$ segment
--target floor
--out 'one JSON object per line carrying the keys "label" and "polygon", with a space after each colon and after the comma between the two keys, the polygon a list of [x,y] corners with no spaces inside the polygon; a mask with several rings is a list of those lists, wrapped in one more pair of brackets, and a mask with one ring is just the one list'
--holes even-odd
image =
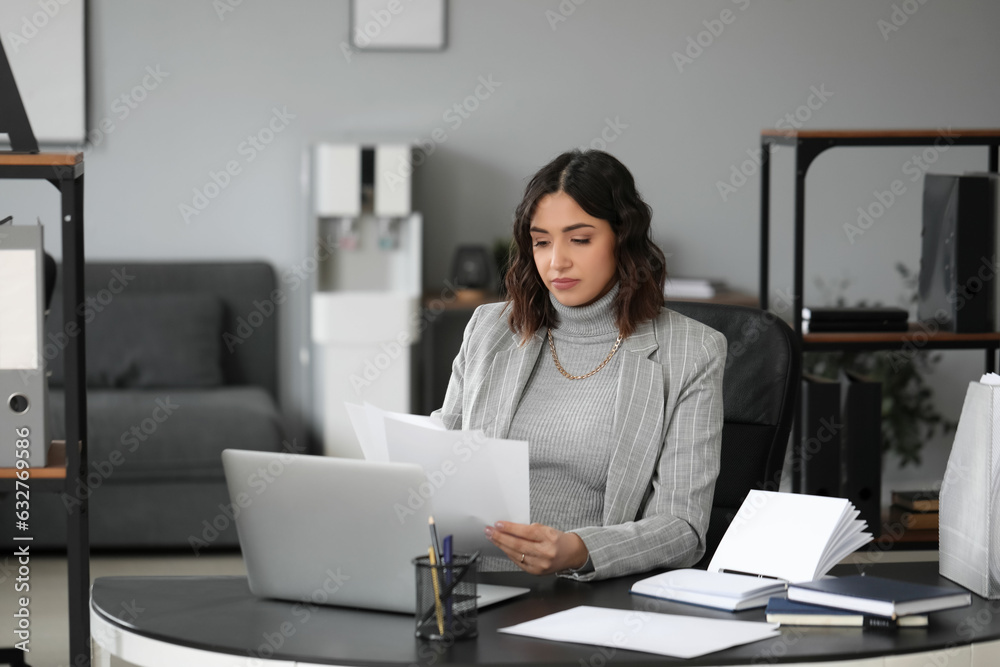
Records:
{"label": "floor", "polygon": [[[32,555],[30,563],[30,610],[31,634],[27,663],[33,667],[69,667],[67,598],[67,574],[65,557],[56,555],[38,556]],[[246,575],[242,559],[238,553],[223,555],[94,555],[91,560],[91,577],[142,575]],[[12,557],[8,556],[0,561],[0,618],[11,619],[15,611],[16,598],[21,595],[13,593],[17,566]],[[0,641],[0,645],[10,646],[16,639],[7,631],[8,623],[4,621]],[[132,664],[113,658],[113,667],[128,667]]]}

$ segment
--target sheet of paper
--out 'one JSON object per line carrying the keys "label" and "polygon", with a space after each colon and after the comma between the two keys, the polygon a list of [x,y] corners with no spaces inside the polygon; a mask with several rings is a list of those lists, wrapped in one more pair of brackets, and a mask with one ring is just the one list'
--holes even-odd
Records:
{"label": "sheet of paper", "polygon": [[349,417],[362,450],[365,460],[381,462],[388,462],[389,458],[386,446],[384,421],[387,417],[439,430],[447,430],[439,418],[387,411],[367,402],[363,406],[345,402]]}
{"label": "sheet of paper", "polygon": [[[388,456],[384,446],[384,439],[380,442],[374,439],[365,406],[349,403],[345,403],[348,414],[358,440],[365,460],[383,462],[388,462]],[[381,423],[378,429],[382,429]]]}
{"label": "sheet of paper", "polygon": [[419,492],[430,499],[439,534],[451,533],[463,551],[483,550],[484,555],[504,555],[484,535],[484,527],[502,519],[526,524],[530,521],[529,498],[528,442],[488,438],[480,431],[440,430],[390,416],[384,420],[388,456],[391,461],[421,464],[427,474],[428,482]]}
{"label": "sheet of paper", "polygon": [[[753,490],[749,494],[723,537],[707,570],[712,572],[725,570],[758,575],[773,576],[789,582],[808,582],[825,573],[821,567],[829,554],[838,551],[834,542],[837,536],[853,550],[872,540],[871,534],[861,532],[862,522],[851,522],[853,506],[847,499]],[[846,535],[839,533],[843,522],[853,523]]]}
{"label": "sheet of paper", "polygon": [[779,634],[778,625],[758,622],[713,619],[630,610],[609,609],[587,606],[578,607],[498,630],[500,632],[544,639],[633,650],[686,659],[697,657],[732,647],[773,637]]}

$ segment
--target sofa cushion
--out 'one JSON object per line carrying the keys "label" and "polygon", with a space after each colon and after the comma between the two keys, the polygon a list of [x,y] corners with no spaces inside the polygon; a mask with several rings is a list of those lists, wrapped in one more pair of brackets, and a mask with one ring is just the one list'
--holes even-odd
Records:
{"label": "sofa cushion", "polygon": [[[87,392],[88,409],[89,459],[88,474],[91,486],[141,480],[191,481],[197,479],[224,479],[220,453],[227,448],[281,451],[284,438],[283,423],[276,406],[266,391],[258,387],[241,386],[200,390],[169,389],[159,390],[91,390]],[[52,439],[64,439],[64,392],[54,390],[50,395]]]}
{"label": "sofa cushion", "polygon": [[[122,293],[114,296],[105,304],[90,300],[86,316],[87,387],[99,388],[214,387],[222,384],[221,348],[223,305],[219,298],[213,295],[185,293],[139,294]],[[63,355],[47,364],[52,373],[50,384],[56,386],[64,386]],[[56,323],[61,321],[61,310],[54,309],[50,315]]]}

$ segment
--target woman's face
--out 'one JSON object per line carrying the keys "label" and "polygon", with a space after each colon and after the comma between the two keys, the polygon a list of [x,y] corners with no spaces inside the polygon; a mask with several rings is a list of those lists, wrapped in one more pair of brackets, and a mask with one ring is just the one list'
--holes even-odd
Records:
{"label": "woman's face", "polygon": [[608,221],[589,216],[569,194],[560,191],[545,196],[539,200],[530,229],[535,265],[546,287],[561,304],[568,306],[588,305],[606,294],[613,286],[616,280],[615,235]]}

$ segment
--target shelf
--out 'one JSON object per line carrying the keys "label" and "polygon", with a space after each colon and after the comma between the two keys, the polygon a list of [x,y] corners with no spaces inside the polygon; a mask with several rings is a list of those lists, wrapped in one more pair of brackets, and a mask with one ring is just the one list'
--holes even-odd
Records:
{"label": "shelf", "polygon": [[73,166],[82,163],[83,159],[83,153],[8,153],[0,152],[0,165],[9,166]]}
{"label": "shelf", "polygon": [[668,296],[667,301],[696,302],[714,303],[717,304],[742,306],[754,308],[759,308],[759,297],[749,293],[736,290],[719,289],[713,297],[707,298],[681,298]]}
{"label": "shelf", "polygon": [[[60,201],[60,214],[57,225],[61,229],[63,308],[68,323],[74,323],[81,335],[71,336],[65,348],[65,440],[78,445],[69,448],[50,445],[50,464],[44,467],[29,470],[30,490],[40,493],[60,493],[72,489],[85,489],[88,462],[86,397],[84,383],[86,367],[83,343],[85,327],[84,310],[80,305],[84,303],[84,209],[83,205],[84,153],[33,153],[0,151],[0,179],[34,179],[47,181],[56,188]],[[69,626],[69,663],[78,667],[91,667],[89,599],[90,584],[88,494],[78,495],[78,502],[69,504],[66,514],[67,540],[67,587]],[[0,470],[0,493],[19,486],[16,470]],[[26,135],[35,143],[28,125]]]}
{"label": "shelf", "polygon": [[915,129],[871,130],[854,129],[800,130],[765,129],[761,131],[761,136],[785,139],[862,139],[880,142],[897,139],[936,139],[942,137],[957,138],[966,137],[979,143],[985,138],[992,139],[1000,137],[1000,129],[967,129],[940,128],[936,129]]}
{"label": "shelf", "polygon": [[811,351],[841,349],[889,349],[907,345],[921,349],[1000,349],[1000,332],[962,334],[942,331],[930,332],[920,323],[910,322],[908,332],[829,332],[809,333],[802,335],[803,349]]}
{"label": "shelf", "polygon": [[[792,236],[791,328],[800,340],[802,352],[825,351],[895,350],[903,354],[932,349],[977,349],[985,351],[985,371],[995,371],[997,352],[1000,348],[1000,333],[960,334],[938,331],[911,322],[907,332],[826,332],[804,333],[802,314],[805,289],[806,182],[810,167],[817,157],[829,149],[840,147],[954,146],[977,146],[985,149],[989,171],[996,172],[1000,166],[1000,129],[939,127],[903,129],[824,129],[796,130],[765,129],[760,132],[760,307],[768,311],[770,284],[771,153],[778,145],[790,146],[794,152],[794,222]],[[791,439],[791,456],[798,462],[802,457],[802,415],[800,404],[795,410]],[[908,535],[895,543],[901,548],[920,548],[929,545],[925,536]],[[796,475],[792,487],[793,492],[802,492],[802,479]],[[854,444],[848,440],[844,447],[851,448]]]}
{"label": "shelf", "polygon": [[[457,291],[449,295],[443,295],[439,293],[428,292],[423,295],[423,307],[439,309],[443,306],[444,310],[463,309],[474,309],[481,305],[498,302],[503,299],[494,291],[465,289]],[[708,298],[680,298],[668,296],[667,301],[694,302],[702,302],[759,308],[759,299],[756,295],[736,290],[718,290],[715,296]]]}
{"label": "shelf", "polygon": [[[66,479],[66,454],[65,441],[52,441],[47,455],[48,465],[41,467],[28,468],[29,480],[44,479]],[[18,470],[11,467],[0,468],[0,480],[9,479],[16,479]]]}

